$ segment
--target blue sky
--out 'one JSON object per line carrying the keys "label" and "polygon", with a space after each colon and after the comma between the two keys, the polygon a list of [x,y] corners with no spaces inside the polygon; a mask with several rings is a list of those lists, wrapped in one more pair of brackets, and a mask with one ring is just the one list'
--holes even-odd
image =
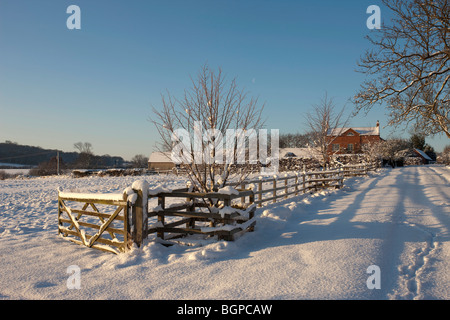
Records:
{"label": "blue sky", "polygon": [[[178,97],[190,84],[190,75],[195,75],[203,64],[208,63],[211,68],[221,67],[229,79],[237,77],[238,85],[266,104],[265,111],[267,129],[280,129],[281,133],[306,131],[303,115],[327,92],[339,108],[347,104],[348,114],[354,109],[348,101],[357,91],[365,76],[355,72],[357,60],[370,45],[364,36],[376,30],[367,30],[366,21],[369,16],[366,12],[368,5],[380,5],[383,21],[389,18],[380,1],[372,0],[315,1],[221,0],[164,0],[158,1],[126,0],[0,0],[0,141],[9,140],[23,144],[74,151],[73,144],[79,141],[92,143],[94,154],[119,155],[129,160],[136,154],[150,154],[158,137],[149,119],[152,115],[151,107],[161,107],[161,94],[168,90]],[[382,126],[388,121],[382,106],[351,119],[352,126],[373,126],[379,119]],[[81,30],[70,30],[66,27],[67,7],[73,4],[81,8]],[[426,140],[440,152],[448,139],[442,137]],[[408,132],[392,132],[391,128],[384,128],[381,135],[384,139],[393,136],[409,136]]]}

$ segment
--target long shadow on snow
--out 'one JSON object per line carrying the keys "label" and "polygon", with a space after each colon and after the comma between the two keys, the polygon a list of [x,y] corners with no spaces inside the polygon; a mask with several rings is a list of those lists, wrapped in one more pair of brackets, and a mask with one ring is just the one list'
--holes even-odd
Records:
{"label": "long shadow on snow", "polygon": [[[417,228],[402,223],[405,219],[404,197],[405,193],[400,188],[404,183],[402,173],[399,169],[392,169],[398,171],[395,184],[390,184],[389,189],[379,190],[383,184],[383,179],[393,172],[388,171],[376,177],[362,190],[358,190],[358,186],[368,181],[364,178],[356,184],[355,191],[346,189],[337,191],[329,196],[324,196],[313,198],[311,203],[304,205],[300,202],[306,197],[300,196],[291,198],[260,208],[258,214],[261,214],[264,210],[273,211],[278,215],[273,219],[266,217],[258,219],[254,233],[247,233],[234,244],[244,250],[238,250],[234,256],[226,255],[223,259],[239,259],[249,257],[250,252],[270,247],[285,246],[303,244],[319,241],[350,239],[374,239],[387,240],[386,245],[396,244],[398,248],[387,248],[382,251],[391,252],[401,252],[404,242],[424,241],[417,237]],[[377,221],[377,216],[371,221],[352,221],[362,208],[366,213],[371,210],[375,216],[382,208],[383,203],[374,203],[367,207],[368,200],[372,196],[367,194],[379,191],[386,195],[398,193],[398,198],[395,202],[395,209],[390,209],[393,213],[390,217]],[[335,209],[344,203],[350,201],[345,197],[351,197],[355,199],[343,209]],[[288,208],[294,202],[298,202],[293,211]],[[296,211],[305,211],[298,215]],[[396,259],[393,255],[389,260]],[[381,214],[380,218],[387,217]],[[377,184],[382,185],[376,188]],[[281,215],[281,219],[277,218]]]}
{"label": "long shadow on snow", "polygon": [[[374,178],[371,182],[364,180],[358,183],[354,191],[340,190],[328,197],[318,197],[310,204],[305,206],[306,212],[302,214],[296,214],[301,204],[294,208],[292,214],[285,214],[286,219],[267,222],[262,219],[257,222],[263,224],[256,234],[240,240],[248,244],[247,248],[252,251],[269,247],[278,247],[304,244],[322,241],[353,239],[377,239],[381,240],[377,256],[373,257],[371,263],[379,265],[383,271],[382,284],[382,290],[371,291],[368,297],[374,298],[384,298],[396,288],[400,272],[399,267],[402,263],[401,256],[406,248],[406,243],[418,243],[414,246],[427,249],[431,243],[438,230],[430,227],[424,228],[408,221],[414,219],[414,215],[420,215],[424,208],[432,210],[434,217],[440,208],[431,202],[424,192],[427,186],[420,183],[420,176],[410,168],[398,168]],[[302,197],[295,197],[265,208],[267,210],[272,210],[283,216],[283,210],[289,211],[288,207],[290,203],[301,200]],[[448,232],[440,235],[440,240],[448,241]],[[417,295],[417,290],[411,288],[410,299]],[[241,257],[248,256],[246,251]],[[366,182],[368,186],[360,186]]]}
{"label": "long shadow on snow", "polygon": [[[367,181],[364,179],[348,188],[337,191],[328,196],[317,196],[311,199],[311,204],[304,204],[301,202],[305,197],[301,196],[288,199],[273,205],[267,206],[259,210],[272,210],[279,215],[283,215],[283,211],[290,211],[286,206],[293,202],[298,202],[297,206],[290,214],[286,214],[286,219],[282,220],[274,220],[268,222],[263,219],[258,220],[255,234],[250,234],[246,235],[238,241],[252,242],[262,240],[256,238],[264,238],[264,241],[260,241],[260,249],[269,246],[275,247],[278,246],[299,244],[320,241],[334,240],[356,238],[381,238],[378,234],[371,231],[378,230],[387,223],[382,221],[366,222],[353,222],[351,221],[360,209],[364,207],[364,201],[368,193],[373,192],[374,187],[382,180],[387,173],[374,178],[362,191],[356,188]],[[285,238],[284,234],[290,234],[291,236]],[[295,211],[304,211],[299,214]],[[344,209],[338,208],[346,206]],[[270,236],[270,240],[265,236]],[[256,243],[254,249],[258,246]],[[349,201],[347,197],[351,197]]]}
{"label": "long shadow on snow", "polygon": [[[358,192],[358,186],[368,181],[363,178],[355,178],[350,180],[350,185],[324,196],[307,194],[287,199],[257,209],[257,213],[260,217],[257,221],[255,232],[245,234],[238,240],[228,245],[223,256],[217,255],[213,261],[249,258],[252,252],[268,248],[302,244],[320,241],[356,238],[380,238],[379,234],[373,234],[372,230],[378,230],[384,226],[384,222],[356,223],[350,221],[361,207],[366,196],[379,181],[389,173],[385,172],[373,178],[368,187]],[[336,211],[335,206],[337,202],[344,201],[348,196],[356,198],[345,209]],[[301,201],[307,198],[312,202],[306,204]],[[329,223],[325,220],[335,220]],[[293,205],[293,209],[288,208]],[[273,210],[274,215],[270,215]],[[308,224],[310,222],[315,224]]]}

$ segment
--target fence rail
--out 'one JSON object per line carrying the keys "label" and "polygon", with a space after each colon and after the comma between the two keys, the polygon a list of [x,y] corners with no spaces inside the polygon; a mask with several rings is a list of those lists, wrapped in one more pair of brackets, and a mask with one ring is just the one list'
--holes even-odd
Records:
{"label": "fence rail", "polygon": [[[255,223],[254,215],[256,207],[253,205],[254,195],[251,190],[240,190],[234,194],[210,193],[206,193],[190,192],[186,189],[181,189],[170,192],[162,192],[152,197],[158,198],[158,204],[157,209],[149,212],[148,217],[157,217],[157,222],[148,228],[148,234],[155,233],[160,240],[175,239],[188,234],[199,234],[207,236],[217,236],[218,239],[228,240],[232,240],[241,233],[248,231],[252,231]],[[250,200],[248,204],[241,206],[232,205],[233,198],[234,199],[248,196]],[[185,199],[184,203],[167,206],[166,203],[167,198],[178,198]],[[171,216],[171,222],[165,219]]]}
{"label": "fence rail", "polygon": [[344,172],[344,177],[361,176],[367,175],[368,171],[375,169],[373,165],[365,165],[362,164],[358,165],[346,165],[342,167]]}

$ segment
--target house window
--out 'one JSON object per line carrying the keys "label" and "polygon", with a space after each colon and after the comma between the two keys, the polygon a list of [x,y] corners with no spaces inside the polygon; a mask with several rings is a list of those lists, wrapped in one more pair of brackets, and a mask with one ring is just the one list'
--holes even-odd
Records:
{"label": "house window", "polygon": [[346,135],[349,136],[354,136],[354,133],[352,132],[350,132]]}
{"label": "house window", "polygon": [[349,152],[353,152],[354,148],[353,144],[348,144],[347,147],[347,151]]}
{"label": "house window", "polygon": [[333,144],[332,147],[332,151],[335,152],[339,151],[340,149],[340,145],[338,144]]}

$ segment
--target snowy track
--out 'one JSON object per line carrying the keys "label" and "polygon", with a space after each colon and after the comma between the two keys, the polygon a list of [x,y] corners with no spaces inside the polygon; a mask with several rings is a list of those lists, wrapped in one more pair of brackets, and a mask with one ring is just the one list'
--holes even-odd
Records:
{"label": "snowy track", "polygon": [[[67,191],[100,192],[119,192],[132,183],[136,177],[116,178],[58,178],[0,181],[0,299],[450,299],[450,168],[435,166],[397,168],[366,177],[347,180],[343,189],[290,198],[276,204],[270,204],[260,209],[255,232],[246,234],[235,242],[215,242],[202,247],[173,246],[168,248],[149,241],[140,249],[134,249],[127,254],[115,255],[88,249],[63,240],[57,236],[57,186]],[[81,268],[81,289],[68,289],[66,284],[69,276],[66,268],[75,264]],[[372,265],[380,266],[381,289],[367,289],[367,268]],[[153,177],[147,177],[150,185],[165,183],[167,187],[182,185],[182,181],[171,181],[172,177],[161,177],[166,181],[158,181]]]}

